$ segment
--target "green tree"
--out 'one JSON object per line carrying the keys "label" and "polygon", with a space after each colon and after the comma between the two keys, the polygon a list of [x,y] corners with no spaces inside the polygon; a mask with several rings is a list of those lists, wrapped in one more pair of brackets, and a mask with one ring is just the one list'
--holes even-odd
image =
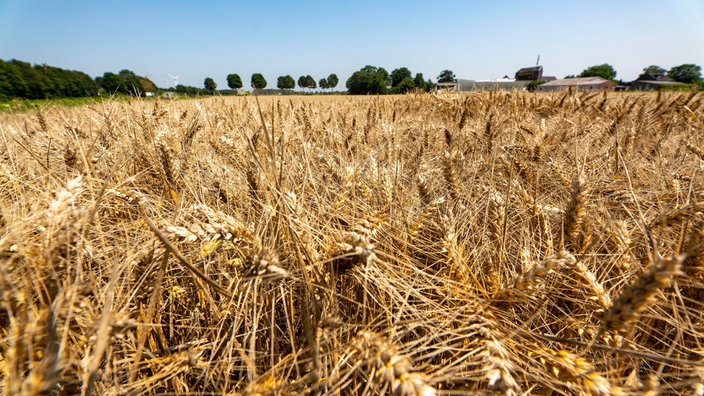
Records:
{"label": "green tree", "polygon": [[28,63],[13,59],[9,62],[13,65],[16,75],[20,75],[20,87],[18,87],[16,96],[28,99],[40,99],[44,98],[46,88],[45,81],[41,78],[42,76]]}
{"label": "green tree", "polygon": [[243,84],[241,79],[239,75],[237,74],[228,74],[227,77],[227,83],[229,88],[233,90],[234,90],[242,88]]}
{"label": "green tree", "polygon": [[615,69],[610,65],[605,63],[605,64],[591,66],[585,69],[580,73],[579,77],[600,77],[607,80],[612,80],[616,78],[617,73]]}
{"label": "green tree", "polygon": [[123,82],[119,75],[109,72],[104,72],[102,79],[98,83],[104,90],[110,94],[114,94],[120,92]]}
{"label": "green tree", "polygon": [[667,72],[667,76],[675,81],[689,84],[702,82],[701,71],[701,67],[697,65],[693,64],[683,64],[678,66],[673,67]]}
{"label": "green tree", "polygon": [[295,87],[295,80],[289,75],[285,75],[287,76],[279,76],[277,80],[277,88],[284,90],[294,89]]}
{"label": "green tree", "polygon": [[318,85],[321,89],[325,89],[329,88],[329,86],[326,78],[321,78],[319,81]]}
{"label": "green tree", "polygon": [[446,70],[441,71],[437,78],[438,83],[443,83],[454,82],[456,78],[455,74],[450,70],[446,69]]}
{"label": "green tree", "polygon": [[149,79],[145,77],[140,76],[138,79],[140,84],[142,88],[142,92],[155,92],[157,88],[155,84]]}
{"label": "green tree", "polygon": [[119,70],[118,75],[122,81],[122,85],[120,87],[120,92],[129,95],[137,96],[141,96],[143,91],[139,77],[132,70],[124,69],[120,71]]}
{"label": "green tree", "polygon": [[425,82],[424,77],[422,73],[416,73],[414,80],[415,87],[421,89],[425,89]]}
{"label": "green tree", "polygon": [[315,81],[311,75],[307,75],[305,76],[300,76],[298,80],[298,86],[303,89],[307,88],[311,89],[315,89],[317,86]]}
{"label": "green tree", "polygon": [[2,77],[0,77],[1,88],[0,95],[8,98],[21,97],[25,97],[28,91],[28,87],[21,72],[13,61],[3,63],[2,73]]}
{"label": "green tree", "polygon": [[394,87],[391,89],[396,93],[402,94],[413,90],[416,87],[414,79],[409,76],[405,78],[399,83]]}
{"label": "green tree", "polygon": [[390,75],[391,81],[391,87],[397,87],[403,81],[408,78],[411,79],[412,77],[411,71],[407,67],[402,67],[393,70]]}
{"label": "green tree", "polygon": [[[13,59],[7,62],[0,60],[0,98],[7,99],[17,97],[32,99],[93,96],[97,94],[99,87],[91,77],[82,72],[66,70],[44,64],[32,64]],[[96,80],[102,80],[101,76]]]}
{"label": "green tree", "polygon": [[[102,77],[98,77],[94,80],[96,84],[110,94],[121,93],[134,96],[141,96],[146,92],[152,92],[156,90],[156,85],[146,77],[140,76],[129,70],[123,69],[117,74],[109,72],[104,73]],[[64,76],[59,84],[62,90],[67,90],[74,93],[87,91],[90,92],[96,88],[89,86],[85,78],[76,72],[70,72],[70,76]],[[55,86],[58,83],[54,82]]]}
{"label": "green tree", "polygon": [[389,76],[387,71],[383,68],[367,65],[352,75],[346,82],[346,87],[349,94],[357,95],[366,94],[381,94],[386,93],[389,82]]}
{"label": "green tree", "polygon": [[307,88],[314,89],[317,87],[316,81],[314,79],[311,75],[308,75],[304,78],[306,78],[306,84]]}
{"label": "green tree", "polygon": [[9,67],[7,63],[0,59],[0,101],[9,100],[13,95],[13,86],[11,82],[8,78],[8,71]]}
{"label": "green tree", "polygon": [[388,71],[383,68],[384,67],[379,67],[376,72],[382,77],[382,80],[386,89],[390,86],[390,77]]}
{"label": "green tree", "polygon": [[47,82],[47,86],[50,90],[47,97],[80,97],[93,96],[97,95],[99,87],[93,79],[85,73],[77,71],[71,71],[45,65],[41,66],[35,66],[45,77]]}
{"label": "green tree", "polygon": [[209,77],[206,77],[204,81],[204,87],[206,91],[210,94],[214,93],[217,87],[217,85],[213,79]]}
{"label": "green tree", "polygon": [[292,76],[288,75],[285,76],[285,77],[287,89],[293,90],[295,88],[296,84],[296,82]]}
{"label": "green tree", "polygon": [[654,76],[658,76],[665,75],[667,71],[667,70],[659,66],[655,65],[651,65],[643,69],[643,73],[646,74],[650,74]]}
{"label": "green tree", "polygon": [[251,86],[256,89],[262,89],[266,88],[267,84],[267,82],[263,75],[259,73],[254,73],[251,78]]}
{"label": "green tree", "polygon": [[326,80],[327,80],[327,85],[329,89],[333,89],[338,85],[339,81],[339,80],[336,74],[333,73],[328,76]]}

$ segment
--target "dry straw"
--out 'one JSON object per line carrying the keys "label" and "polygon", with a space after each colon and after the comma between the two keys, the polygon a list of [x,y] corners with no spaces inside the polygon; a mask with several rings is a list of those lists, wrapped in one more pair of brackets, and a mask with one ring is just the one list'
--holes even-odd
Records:
{"label": "dry straw", "polygon": [[703,186],[701,179],[704,103],[699,93],[491,92],[464,94],[437,93],[374,97],[341,96],[200,98],[191,100],[107,100],[70,108],[48,105],[29,112],[0,112],[0,392],[7,394],[320,394],[324,395],[543,394],[702,394],[703,286],[702,256]]}

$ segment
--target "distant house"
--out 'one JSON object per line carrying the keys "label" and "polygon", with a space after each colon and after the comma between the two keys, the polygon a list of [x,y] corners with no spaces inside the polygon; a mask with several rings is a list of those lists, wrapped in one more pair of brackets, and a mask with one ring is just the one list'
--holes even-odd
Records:
{"label": "distant house", "polygon": [[463,79],[458,79],[453,82],[443,83],[438,83],[436,87],[438,91],[459,92],[464,92],[480,90],[511,90],[515,89],[520,90],[524,89],[531,81],[517,81],[510,79],[503,78],[498,80],[486,81],[469,80]]}
{"label": "distant house", "polygon": [[458,84],[457,79],[456,81],[450,82],[440,82],[436,84],[436,90],[438,91],[457,92],[458,90]]}
{"label": "distant house", "polygon": [[644,91],[653,90],[659,90],[665,87],[685,87],[687,84],[676,82],[671,79],[663,74],[658,74],[644,73],[639,76],[636,80],[631,82],[630,86],[631,90],[640,90]]}
{"label": "distant house", "polygon": [[457,92],[464,92],[480,90],[525,90],[532,81],[550,81],[555,80],[555,77],[549,76],[543,76],[543,67],[539,65],[537,66],[522,68],[515,73],[514,80],[506,75],[495,80],[475,80],[457,79],[453,82],[439,83],[435,86],[438,91]]}
{"label": "distant house", "polygon": [[538,92],[558,91],[570,88],[580,91],[613,91],[616,85],[613,81],[607,80],[600,77],[583,77],[579,78],[559,79],[558,80],[550,81],[537,87]]}

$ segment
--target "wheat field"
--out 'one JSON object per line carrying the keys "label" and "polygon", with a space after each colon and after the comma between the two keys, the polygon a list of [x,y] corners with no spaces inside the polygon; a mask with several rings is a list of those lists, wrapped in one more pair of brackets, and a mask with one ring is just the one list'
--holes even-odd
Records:
{"label": "wheat field", "polygon": [[107,101],[74,108],[48,106],[29,112],[0,114],[0,306],[0,388],[5,394],[162,395],[456,395],[460,394],[549,395],[704,394],[704,93],[573,93],[480,92],[464,95],[426,94],[372,97],[241,97],[180,101]]}

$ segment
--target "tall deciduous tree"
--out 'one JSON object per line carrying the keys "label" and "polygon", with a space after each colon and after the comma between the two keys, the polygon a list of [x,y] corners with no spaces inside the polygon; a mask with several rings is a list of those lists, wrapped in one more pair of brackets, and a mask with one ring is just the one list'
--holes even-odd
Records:
{"label": "tall deciduous tree", "polygon": [[306,82],[307,88],[314,89],[317,87],[316,81],[314,79],[311,75],[307,75],[306,78]]}
{"label": "tall deciduous tree", "polygon": [[646,74],[650,74],[654,76],[658,76],[665,75],[667,71],[667,70],[659,66],[655,65],[651,65],[643,69],[643,73]]}
{"label": "tall deciduous tree", "polygon": [[325,89],[329,88],[329,86],[326,78],[321,78],[318,83],[318,85],[321,89]]}
{"label": "tall deciduous tree", "polygon": [[297,83],[299,87],[300,88],[304,89],[307,87],[307,83],[306,76],[303,76],[303,75],[298,78]]}
{"label": "tall deciduous tree", "polygon": [[234,90],[242,88],[243,84],[241,79],[239,75],[237,74],[228,74],[227,77],[227,83],[229,88]]}
{"label": "tall deciduous tree", "polygon": [[408,78],[408,79],[412,79],[412,75],[410,70],[406,67],[402,67],[393,70],[390,75],[392,88],[398,86],[403,81]]}
{"label": "tall deciduous tree", "polygon": [[206,77],[204,81],[204,87],[208,92],[212,94],[216,90],[217,86],[217,85],[213,79],[209,77]]}
{"label": "tall deciduous tree", "polygon": [[145,91],[141,84],[140,77],[136,75],[133,71],[126,69],[122,69],[118,74],[122,81],[121,90],[124,93],[130,95],[141,96]]}
{"label": "tall deciduous tree", "polygon": [[448,69],[441,71],[437,78],[438,83],[443,83],[454,82],[456,78],[454,72]]}
{"label": "tall deciduous tree", "polygon": [[[137,75],[132,70],[123,69],[117,74],[109,72],[104,73],[102,77],[96,78],[95,82],[106,91],[111,94],[120,93],[137,96],[141,96],[147,92],[152,92],[156,90],[156,86],[152,81],[145,77]],[[54,88],[67,88],[72,91],[81,89],[76,87],[77,81],[68,80],[63,83],[53,83]],[[53,72],[54,75],[58,72]]]}
{"label": "tall deciduous tree", "polygon": [[336,74],[333,73],[328,76],[326,80],[327,80],[327,82],[328,88],[333,89],[338,85],[339,81],[339,80]]}
{"label": "tall deciduous tree", "polygon": [[413,90],[416,86],[415,85],[414,79],[409,76],[405,78],[399,83],[394,87],[392,89],[395,93],[399,93],[401,94],[406,93]]}
{"label": "tall deciduous tree", "polygon": [[421,89],[425,89],[425,82],[424,77],[422,73],[416,73],[415,77],[414,78],[414,83],[417,88]]}
{"label": "tall deciduous tree", "polygon": [[152,81],[145,77],[140,76],[138,79],[141,86],[143,90],[143,92],[155,92],[157,88],[155,84]]}
{"label": "tall deciduous tree", "polygon": [[267,84],[267,82],[263,75],[259,73],[254,73],[251,78],[251,84],[253,88],[258,89],[262,89],[266,88]]}
{"label": "tall deciduous tree", "polygon": [[298,80],[298,87],[306,89],[304,88],[314,89],[317,87],[316,83],[314,79],[311,75],[307,75],[305,76],[300,76]]}
{"label": "tall deciduous tree", "polygon": [[691,64],[683,64],[678,66],[672,67],[667,73],[668,77],[669,77],[675,81],[689,84],[702,82],[701,73],[701,68],[699,65]]}
{"label": "tall deciduous tree", "polygon": [[279,76],[277,80],[277,88],[284,90],[292,89],[295,88],[295,80],[289,75],[285,75],[287,76]]}
{"label": "tall deciduous tree", "polygon": [[119,75],[111,72],[105,72],[103,75],[101,80],[99,80],[99,85],[106,91],[110,94],[114,94],[120,91],[120,89],[123,83]]}
{"label": "tall deciduous tree", "polygon": [[390,82],[388,73],[384,68],[367,65],[352,75],[346,82],[346,86],[348,93],[357,95],[364,94],[381,94],[385,93]]}
{"label": "tall deciduous tree", "polygon": [[603,64],[591,66],[585,69],[580,73],[579,77],[599,77],[603,78],[607,80],[612,80],[616,77],[617,73],[615,69],[609,64]]}

